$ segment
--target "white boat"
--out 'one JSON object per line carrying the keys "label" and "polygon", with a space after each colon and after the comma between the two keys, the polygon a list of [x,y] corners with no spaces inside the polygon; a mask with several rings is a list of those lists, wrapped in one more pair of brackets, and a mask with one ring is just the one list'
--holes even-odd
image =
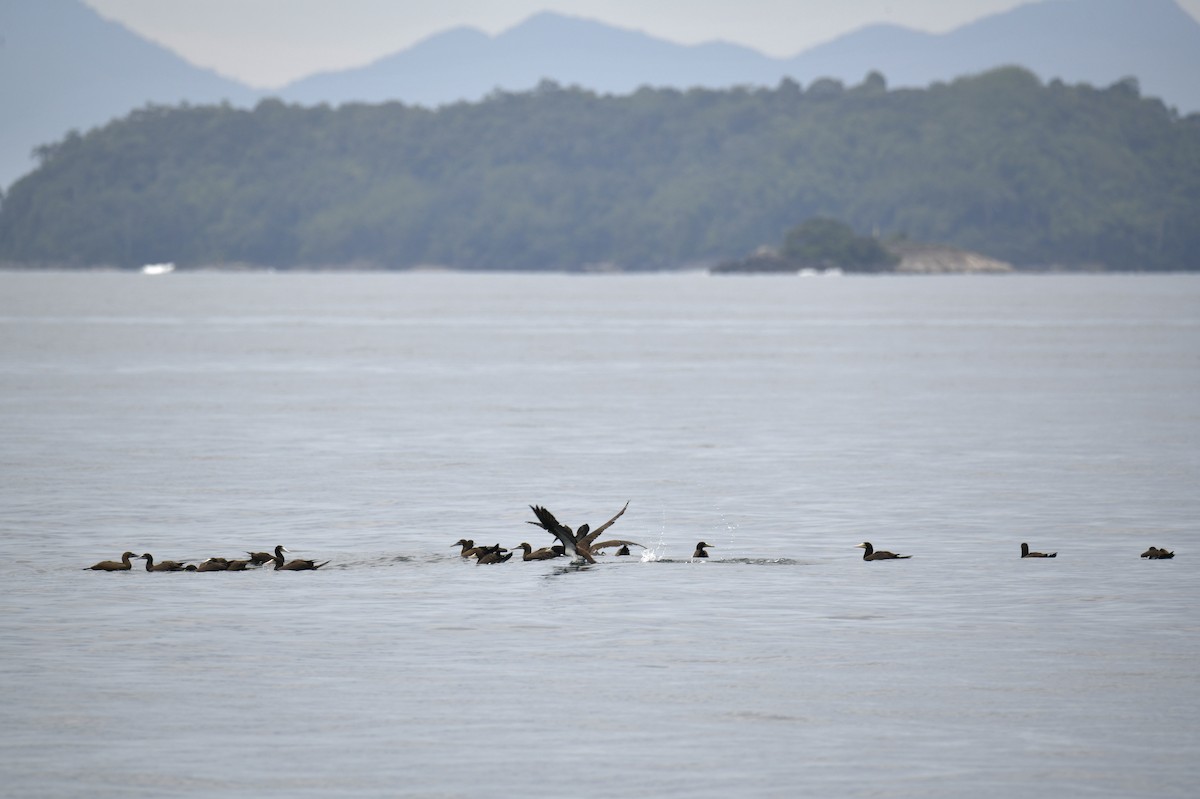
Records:
{"label": "white boat", "polygon": [[161,275],[171,273],[175,268],[175,263],[167,262],[165,263],[147,264],[142,267],[141,272],[146,275]]}

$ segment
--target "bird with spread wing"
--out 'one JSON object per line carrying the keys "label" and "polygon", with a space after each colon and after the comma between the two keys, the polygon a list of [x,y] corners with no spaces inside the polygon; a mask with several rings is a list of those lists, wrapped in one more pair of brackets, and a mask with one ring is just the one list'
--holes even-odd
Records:
{"label": "bird with spread wing", "polygon": [[618,541],[595,543],[600,534],[607,529],[624,514],[629,504],[627,501],[624,507],[614,516],[593,531],[587,523],[580,526],[577,532],[560,523],[549,510],[541,506],[529,506],[538,520],[526,522],[541,527],[552,534],[561,542],[565,554],[570,556],[572,564],[595,563],[594,550],[613,545],[633,544],[640,546],[632,542]]}

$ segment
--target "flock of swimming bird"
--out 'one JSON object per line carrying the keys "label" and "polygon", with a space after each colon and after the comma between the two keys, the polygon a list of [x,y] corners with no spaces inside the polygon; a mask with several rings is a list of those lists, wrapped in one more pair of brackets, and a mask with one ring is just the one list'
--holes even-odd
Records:
{"label": "flock of swimming bird", "polygon": [[[628,502],[617,514],[594,530],[586,523],[575,530],[559,522],[550,511],[541,506],[530,506],[537,520],[526,523],[540,527],[554,536],[559,543],[536,549],[524,541],[516,549],[522,550],[524,562],[567,557],[576,565],[595,563],[595,556],[615,548],[617,557],[630,555],[629,546],[645,548],[641,543],[623,539],[597,540],[628,508]],[[274,552],[247,552],[248,558],[231,560],[219,557],[210,558],[194,565],[184,561],[165,560],[156,563],[150,553],[136,555],[132,552],[124,552],[120,561],[102,561],[86,569],[101,571],[128,571],[132,569],[131,559],[145,559],[148,572],[187,571],[241,571],[263,566],[273,562],[275,570],[296,571],[316,570],[328,564],[306,559],[285,560],[283,556],[287,549],[280,545],[275,547]],[[480,564],[506,563],[516,552],[499,545],[476,545],[472,539],[460,539],[453,545],[460,547],[461,558],[473,558]],[[863,542],[855,546],[863,549],[863,561],[908,559],[912,556],[875,549],[870,542]],[[1148,559],[1172,559],[1175,552],[1152,546],[1140,555]],[[1021,543],[1021,558],[1055,558],[1058,554],[1031,551],[1027,543]],[[709,543],[700,540],[694,550],[692,558],[708,558]]]}
{"label": "flock of swimming bird", "polygon": [[156,562],[150,553],[145,553],[140,556],[128,551],[124,552],[119,561],[105,560],[97,563],[84,570],[111,571],[128,571],[132,569],[132,559],[144,559],[146,563],[145,567],[147,572],[170,572],[181,571],[198,572],[221,571],[243,571],[264,566],[269,563],[274,563],[274,570],[295,571],[315,570],[327,565],[328,561],[317,563],[309,559],[284,560],[283,554],[289,551],[282,545],[277,545],[273,554],[269,552],[247,552],[248,558],[242,559],[228,559],[221,557],[208,558],[195,565],[184,561],[165,560]]}

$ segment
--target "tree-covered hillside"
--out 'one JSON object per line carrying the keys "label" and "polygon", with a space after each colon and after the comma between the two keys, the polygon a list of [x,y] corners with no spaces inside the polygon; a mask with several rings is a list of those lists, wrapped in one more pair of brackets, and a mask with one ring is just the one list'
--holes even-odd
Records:
{"label": "tree-covered hillside", "polygon": [[629,96],[604,96],[547,83],[530,93],[497,93],[482,102],[430,110],[396,104],[303,108],[266,100],[250,112],[229,107],[150,107],[96,130],[41,148],[39,168],[15,184],[0,208],[0,261],[62,265],[174,263],[184,266],[239,262],[276,266],[370,264],[398,268],[426,264],[485,269],[670,268],[740,256],[813,216],[834,217],[862,230],[952,244],[1018,263],[1135,269],[1200,269],[1200,116],[1179,118],[1157,100],[1142,98],[1131,80],[1102,89],[1041,82],[1023,69],[1009,68],[921,90],[890,91],[876,73],[854,88],[826,79],[805,88],[786,80],[773,90],[641,90]]}

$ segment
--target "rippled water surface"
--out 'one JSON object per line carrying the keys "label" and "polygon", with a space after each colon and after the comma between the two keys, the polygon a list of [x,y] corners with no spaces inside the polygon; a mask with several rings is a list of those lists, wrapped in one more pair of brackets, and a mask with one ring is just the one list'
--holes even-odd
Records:
{"label": "rippled water surface", "polygon": [[[1200,279],[1195,276],[1021,276],[994,278],[811,278],[667,276],[0,273],[0,775],[6,796],[841,797],[1193,797],[1199,772],[1197,602],[1200,598]],[[527,506],[544,503],[569,525],[602,523],[630,501],[610,532],[648,547],[577,570],[555,561],[480,566],[460,559],[453,541],[548,545]],[[183,560],[283,545],[299,556],[331,562],[318,572],[178,573],[83,571],[126,550]],[[914,556],[908,561],[863,563],[861,541]],[[1138,558],[1149,544],[1178,551],[1170,562]],[[1022,540],[1058,558],[1020,560]],[[708,563],[689,557],[699,539],[714,545]]]}

